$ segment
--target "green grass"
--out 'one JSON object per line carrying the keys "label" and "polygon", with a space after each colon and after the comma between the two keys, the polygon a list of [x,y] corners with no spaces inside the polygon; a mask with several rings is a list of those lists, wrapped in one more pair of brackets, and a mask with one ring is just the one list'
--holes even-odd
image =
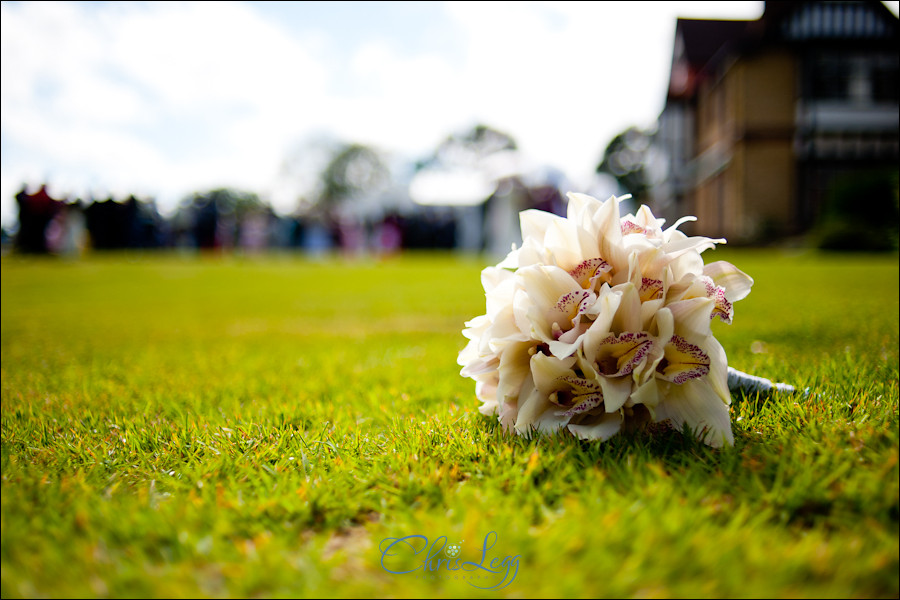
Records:
{"label": "green grass", "polygon": [[[898,256],[850,256],[719,249],[704,258],[730,260],[757,279],[751,296],[737,304],[734,324],[714,326],[733,367],[812,390],[812,396],[736,400],[732,410],[736,446],[714,451],[671,431],[616,438],[605,444],[582,443],[569,436],[528,440],[507,436],[478,412],[473,383],[458,376],[462,322],[485,311],[477,258],[416,254],[383,262],[305,261],[287,256],[258,259],[126,255],[73,262],[6,257],[2,263],[2,597],[182,597],[186,596],[339,597],[898,597]],[[483,541],[493,531],[497,536],[483,564],[510,556],[506,587],[484,590],[503,578],[483,571],[423,570],[424,553],[388,559],[415,572],[395,575],[382,568],[381,540],[415,535],[460,542],[464,561],[481,562]]]}

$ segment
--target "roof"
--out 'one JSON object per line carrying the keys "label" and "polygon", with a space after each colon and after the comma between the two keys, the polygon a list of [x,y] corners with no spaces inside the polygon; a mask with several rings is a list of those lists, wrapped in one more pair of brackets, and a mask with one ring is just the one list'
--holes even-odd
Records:
{"label": "roof", "polygon": [[875,0],[858,1],[770,1],[765,3],[765,11],[759,19],[743,21],[694,19],[678,18],[676,22],[675,42],[668,94],[668,100],[692,98],[701,79],[715,68],[725,56],[739,52],[745,52],[760,44],[777,42],[800,43],[815,41],[834,42],[838,40],[856,41],[864,40],[896,45],[898,33],[898,19],[882,2]]}
{"label": "roof", "polygon": [[721,47],[730,41],[741,39],[750,21],[708,20],[678,18],[676,25],[676,35],[681,34],[684,44],[684,54],[691,66],[700,69],[718,52]]}

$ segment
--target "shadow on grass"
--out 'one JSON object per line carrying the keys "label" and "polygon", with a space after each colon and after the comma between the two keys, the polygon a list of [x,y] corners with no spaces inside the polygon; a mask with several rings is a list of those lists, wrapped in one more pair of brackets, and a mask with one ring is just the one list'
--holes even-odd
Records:
{"label": "shadow on grass", "polygon": [[[806,530],[818,527],[828,530],[850,527],[861,518],[877,521],[896,528],[899,513],[896,495],[883,492],[890,484],[871,479],[853,468],[867,459],[864,445],[844,444],[836,442],[827,446],[816,432],[805,436],[800,423],[796,431],[773,430],[768,433],[734,427],[735,445],[716,449],[707,446],[695,438],[690,431],[680,432],[671,427],[658,424],[633,433],[622,433],[604,442],[585,441],[566,434],[525,437],[505,434],[497,422],[485,417],[487,454],[502,455],[505,451],[521,457],[521,473],[533,489],[547,489],[546,482],[553,482],[554,492],[544,494],[544,501],[552,505],[577,489],[593,475],[602,477],[603,486],[609,486],[622,496],[637,497],[656,485],[676,500],[699,504],[721,502],[728,506],[749,505],[767,522]],[[759,410],[786,411],[784,403],[798,410],[794,402],[775,402],[764,396],[735,397],[735,405],[752,404]],[[869,440],[874,449],[894,443],[891,436],[874,432]],[[537,465],[530,464],[524,457],[542,456]]]}

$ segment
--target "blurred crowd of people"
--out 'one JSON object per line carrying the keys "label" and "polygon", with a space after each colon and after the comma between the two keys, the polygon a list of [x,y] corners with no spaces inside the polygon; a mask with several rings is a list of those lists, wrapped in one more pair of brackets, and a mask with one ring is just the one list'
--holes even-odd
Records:
{"label": "blurred crowd of people", "polygon": [[387,213],[376,219],[355,218],[321,211],[302,216],[281,216],[250,193],[238,198],[253,197],[251,202],[235,202],[236,193],[232,190],[216,190],[187,199],[172,216],[162,217],[153,199],[139,199],[133,195],[121,200],[110,197],[105,199],[53,198],[45,183],[31,191],[25,186],[15,195],[19,211],[18,229],[8,237],[13,250],[18,253],[78,256],[88,250],[154,249],[167,248],[256,252],[276,248],[301,250],[315,255],[337,251],[356,254],[372,252],[389,253],[404,249],[453,248],[456,243],[456,220],[453,211],[443,207],[423,207],[414,214]]}

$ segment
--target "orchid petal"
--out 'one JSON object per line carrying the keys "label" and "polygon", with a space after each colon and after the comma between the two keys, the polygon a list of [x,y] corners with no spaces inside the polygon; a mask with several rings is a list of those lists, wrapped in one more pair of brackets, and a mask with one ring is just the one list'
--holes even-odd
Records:
{"label": "orchid petal", "polygon": [[476,382],[476,397],[486,404],[497,406],[496,389],[496,378],[491,378],[487,380],[481,380]]}
{"label": "orchid petal", "polygon": [[[541,312],[545,311],[559,300],[561,293],[560,287],[565,288],[557,274],[558,269],[540,265],[535,265],[519,269],[517,273],[521,279],[523,287],[533,306],[538,308]],[[561,271],[562,275],[569,277],[565,271]]]}
{"label": "orchid petal", "polygon": [[597,246],[596,241],[590,233],[572,221],[561,219],[551,223],[544,238],[544,245],[555,257],[557,265],[567,270],[571,270],[586,259],[597,256]]}
{"label": "orchid petal", "polygon": [[671,310],[667,307],[663,307],[656,313],[653,326],[650,331],[655,331],[655,335],[660,342],[665,343],[674,335],[674,328],[675,324],[674,317]]}
{"label": "orchid petal", "polygon": [[592,302],[588,302],[592,297],[592,293],[587,290],[580,290],[566,293],[560,296],[554,308],[557,313],[567,318],[567,321],[574,324],[578,316],[582,314],[588,309]]}
{"label": "orchid petal", "polygon": [[660,279],[656,279],[648,277],[642,277],[640,282],[639,295],[642,302],[662,298],[663,294],[663,281]]}
{"label": "orchid petal", "polygon": [[655,420],[656,418],[656,407],[660,401],[659,383],[656,378],[652,378],[645,383],[634,390],[630,397],[631,404],[640,404],[646,406]]}
{"label": "orchid petal", "polygon": [[502,281],[512,280],[513,276],[513,273],[505,269],[493,266],[485,267],[481,272],[481,282],[486,294],[490,294]]}
{"label": "orchid petal", "polygon": [[715,303],[711,316],[710,318],[717,317],[722,321],[728,324],[732,323],[733,317],[733,304],[726,299],[726,290],[722,287],[715,287],[712,291],[711,297]]}
{"label": "orchid petal", "polygon": [[558,321],[561,326],[563,320],[572,321],[580,314],[589,308],[592,303],[586,302],[594,297],[593,293],[584,289],[564,270],[558,267],[542,266],[534,266],[525,268],[519,270],[523,286],[534,307],[541,314]]}
{"label": "orchid petal", "polygon": [[714,239],[702,236],[684,237],[674,235],[682,233],[674,231],[672,233],[671,240],[662,245],[662,249],[669,254],[676,255],[680,255],[686,252],[692,252],[701,253],[706,250],[715,248],[716,244],[726,243],[725,238]]}
{"label": "orchid petal", "polygon": [[522,246],[517,252],[516,260],[517,260],[516,268],[520,268],[542,264],[551,264],[552,257],[548,256],[542,242],[540,243],[535,242],[531,239],[527,239]]}
{"label": "orchid petal", "polygon": [[498,418],[504,431],[509,433],[515,430],[515,423],[518,417],[518,399],[508,399],[504,401],[498,401]]}
{"label": "orchid petal", "polygon": [[598,257],[584,260],[568,273],[585,289],[593,289],[595,282],[601,279],[605,279],[605,275],[613,268],[603,259]]}
{"label": "orchid petal", "polygon": [[669,262],[668,266],[672,269],[673,279],[676,281],[688,275],[694,276],[702,274],[704,264],[701,255],[695,251],[687,251]]}
{"label": "orchid petal", "polygon": [[555,357],[562,359],[573,356],[581,346],[584,340],[579,336],[573,341],[566,341],[562,338],[569,337],[568,334],[580,331],[581,330],[574,329],[567,332],[559,341],[552,341],[548,343],[548,347],[551,354]]}
{"label": "orchid petal", "polygon": [[614,196],[603,202],[601,202],[599,206],[593,213],[591,220],[593,226],[593,230],[597,233],[597,237],[617,246],[621,245],[621,220],[618,201]]}
{"label": "orchid petal", "polygon": [[710,277],[716,286],[721,287],[725,289],[725,296],[729,302],[736,302],[746,297],[749,293],[754,282],[752,278],[730,263],[723,261],[718,261],[707,264],[703,269],[703,274]]}
{"label": "orchid petal", "polygon": [[659,230],[665,222],[665,218],[656,218],[649,207],[642,204],[635,215],[635,222],[642,226],[645,230]]}
{"label": "orchid petal", "polygon": [[709,336],[703,343],[704,348],[710,358],[710,372],[706,379],[709,384],[724,404],[730,405],[731,401],[731,396],[728,384],[728,372],[727,357],[724,349],[720,343],[713,336]]}
{"label": "orchid petal", "polygon": [[628,235],[633,233],[642,234],[646,234],[646,229],[642,226],[632,220],[625,218],[623,218],[621,222],[621,230],[623,236]]}
{"label": "orchid petal", "polygon": [[530,239],[542,244],[548,229],[554,222],[564,219],[552,213],[534,209],[520,211],[519,216],[520,227],[523,241]]}
{"label": "orchid petal", "polygon": [[487,401],[478,408],[478,411],[482,414],[486,416],[495,416],[499,409],[499,403],[495,400],[490,400],[492,401]]}
{"label": "orchid petal", "polygon": [[546,396],[558,391],[569,388],[563,378],[573,374],[572,368],[576,361],[575,357],[560,359],[537,352],[530,360],[530,369],[534,379],[534,385],[540,392]]}
{"label": "orchid petal", "polygon": [[649,330],[653,332],[654,342],[645,362],[633,371],[633,378],[638,388],[644,385],[650,380],[655,379],[656,370],[660,363],[665,357],[665,347],[670,341],[674,334],[674,318],[670,310],[664,307],[657,312],[650,326]]}
{"label": "orchid petal", "polygon": [[667,306],[674,318],[675,328],[675,333],[689,339],[704,338],[710,335],[710,320],[715,304],[711,299],[704,297],[698,297],[672,303]]}
{"label": "orchid petal", "polygon": [[486,329],[490,326],[491,322],[487,315],[480,315],[464,323],[466,327],[462,333],[465,337],[471,340],[478,340]]}
{"label": "orchid petal", "polygon": [[465,366],[461,369],[460,374],[464,377],[468,377],[472,378],[492,372],[497,370],[499,366],[499,362],[496,357],[486,357],[469,360],[464,364]]}
{"label": "orchid petal", "polygon": [[530,340],[529,336],[521,331],[516,322],[513,313],[510,307],[504,314],[499,315],[486,334],[485,338],[488,343],[488,349],[493,353],[499,352],[510,343],[519,342],[524,342]]}
{"label": "orchid petal", "polygon": [[613,291],[608,284],[603,284],[600,289],[597,299],[594,304],[587,308],[584,314],[594,319],[590,328],[604,337],[609,330],[615,315],[620,305],[622,292],[619,290]]}
{"label": "orchid petal", "polygon": [[676,222],[664,231],[664,239],[668,240],[671,236],[673,232],[677,231],[678,227],[682,224],[688,222],[692,222],[697,221],[697,217],[693,216],[684,216],[675,221]]}
{"label": "orchid petal", "polygon": [[666,399],[657,406],[657,420],[669,420],[680,432],[686,423],[700,440],[713,447],[720,447],[725,444],[734,445],[734,440],[730,420],[728,407],[721,401],[717,394],[705,380],[700,379],[690,381],[681,386],[675,385],[669,386],[665,394]]}
{"label": "orchid petal", "polygon": [[[514,277],[513,273],[498,268],[495,272],[490,273],[486,270],[482,272],[482,280],[484,281],[486,304],[486,314],[493,319],[497,313],[507,308],[511,305],[513,297],[517,289],[517,281]],[[501,273],[505,275],[498,275]]]}
{"label": "orchid petal", "polygon": [[509,269],[516,270],[519,266],[519,258],[520,248],[519,250],[514,243],[510,252],[496,266],[502,269]]}
{"label": "orchid petal", "polygon": [[638,329],[643,330],[647,330],[655,315],[662,307],[665,301],[661,298],[659,299],[646,301],[641,304],[641,314],[640,312],[641,325]]}
{"label": "orchid petal", "polygon": [[640,297],[637,288],[629,282],[615,286],[614,291],[620,292],[620,298],[619,307],[615,314],[612,322],[611,329],[618,332],[637,331],[642,328],[640,305]]}
{"label": "orchid petal", "polygon": [[587,424],[569,424],[567,429],[581,439],[588,440],[599,440],[604,441],[609,439],[620,431],[624,420],[623,416],[618,411],[613,413],[605,413],[593,419],[591,423]]}
{"label": "orchid petal", "polygon": [[567,410],[561,411],[556,411],[559,416],[571,417],[586,413],[604,404],[604,397],[602,393],[595,393],[578,396],[576,398],[576,403]]}
{"label": "orchid petal", "polygon": [[632,392],[633,386],[633,380],[629,377],[601,377],[598,379],[602,389],[602,394],[604,401],[604,407],[606,412],[613,412],[618,410],[624,406]]}
{"label": "orchid petal", "polygon": [[591,218],[591,227],[586,229],[596,236],[599,243],[599,255],[606,259],[613,267],[622,270],[627,266],[627,256],[623,249],[618,198],[610,198],[599,206]]}
{"label": "orchid petal", "polygon": [[580,323],[568,331],[562,332],[558,339],[548,342],[548,347],[551,354],[556,358],[563,359],[570,357],[581,347],[584,341],[583,335],[587,330],[589,326],[585,323]]}
{"label": "orchid petal", "polygon": [[514,320],[518,329],[523,332],[531,332],[531,325],[528,314],[531,304],[531,300],[525,290],[520,287],[513,296],[513,314]]}
{"label": "orchid petal", "polygon": [[588,195],[570,191],[567,195],[568,202],[567,209],[567,218],[591,232],[592,216],[601,208],[602,203],[598,200]]}
{"label": "orchid petal", "polygon": [[530,330],[536,338],[546,343],[557,340],[562,333],[572,328],[580,318],[581,314],[593,304],[595,298],[592,292],[583,289],[563,270],[557,267],[534,266],[524,268],[519,270],[523,285],[531,304],[527,309],[526,317],[530,324]]}
{"label": "orchid petal", "polygon": [[477,338],[469,341],[466,345],[460,352],[457,358],[457,364],[464,367],[470,362],[479,358],[478,349],[480,342]]}
{"label": "orchid petal", "polygon": [[567,425],[571,419],[571,416],[564,414],[559,414],[558,410],[554,405],[548,408],[535,419],[532,427],[537,430],[543,433],[554,434]]}
{"label": "orchid petal", "polygon": [[575,396],[580,396],[598,393],[601,391],[601,384],[596,380],[571,374],[561,377],[562,381],[568,386],[569,392]]}
{"label": "orchid petal", "polygon": [[499,376],[497,394],[500,400],[519,396],[523,384],[529,373],[529,355],[534,346],[533,342],[518,342],[509,345],[501,352],[498,366]]}
{"label": "orchid petal", "polygon": [[514,427],[519,434],[527,434],[531,432],[535,420],[549,408],[555,406],[547,400],[547,396],[535,387],[533,383],[530,379],[526,379],[520,394],[518,404],[518,410]]}
{"label": "orchid petal", "polygon": [[664,348],[665,355],[656,370],[658,378],[680,385],[690,380],[702,377],[710,372],[710,357],[698,346],[689,343],[676,334]]}
{"label": "orchid petal", "polygon": [[618,335],[620,336],[611,335],[602,341],[597,349],[595,360],[601,375],[608,377],[619,377],[631,374],[636,367],[648,354],[652,346],[652,341],[648,333],[641,332],[631,332]]}

